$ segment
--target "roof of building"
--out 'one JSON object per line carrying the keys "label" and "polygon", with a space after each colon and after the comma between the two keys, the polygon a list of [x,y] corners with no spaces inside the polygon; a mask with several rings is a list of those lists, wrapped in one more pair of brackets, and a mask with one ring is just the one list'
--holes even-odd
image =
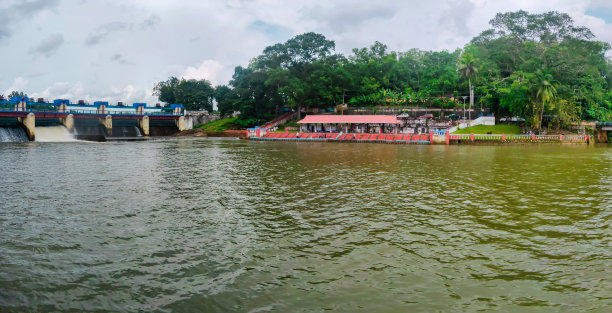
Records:
{"label": "roof of building", "polygon": [[328,124],[396,124],[401,124],[402,122],[397,119],[395,115],[308,115],[297,123],[303,124],[307,123]]}

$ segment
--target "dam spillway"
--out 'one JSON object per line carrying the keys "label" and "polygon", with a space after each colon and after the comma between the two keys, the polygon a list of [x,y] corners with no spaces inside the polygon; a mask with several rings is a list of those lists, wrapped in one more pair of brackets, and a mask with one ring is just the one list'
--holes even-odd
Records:
{"label": "dam spillway", "polygon": [[28,137],[25,131],[22,127],[18,126],[0,126],[0,142],[25,142],[29,141]]}
{"label": "dam spillway", "polygon": [[62,125],[56,126],[44,126],[36,127],[35,132],[36,130],[36,135],[35,142],[67,142],[76,141],[75,137],[66,127]]}
{"label": "dam spillway", "polygon": [[[32,102],[26,97],[13,97],[10,101],[0,100],[0,119],[13,120],[8,127],[3,127],[3,141],[20,141],[19,130],[13,130],[13,126],[22,127],[29,141],[36,140],[36,130],[38,126],[51,126],[62,125],[78,139],[102,141],[110,137],[139,137],[151,135],[165,134],[169,133],[167,128],[172,128],[174,132],[185,130],[185,118],[182,104],[173,104],[168,107],[147,107],[145,103],[135,103],[131,106],[120,105],[111,107],[108,102],[98,101],[91,105],[84,104],[81,100],[78,104],[71,104],[69,100],[58,99],[51,103],[42,101]],[[163,130],[151,129],[162,126]]]}

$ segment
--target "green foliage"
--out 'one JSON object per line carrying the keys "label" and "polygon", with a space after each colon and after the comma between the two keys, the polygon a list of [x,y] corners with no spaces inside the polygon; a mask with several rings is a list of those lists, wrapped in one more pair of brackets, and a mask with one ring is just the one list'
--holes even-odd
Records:
{"label": "green foliage", "polygon": [[[608,43],[597,41],[589,29],[576,25],[569,15],[555,11],[533,14],[523,11],[498,13],[490,22],[492,28],[484,31],[463,48],[455,51],[427,51],[413,49],[403,52],[390,51],[386,45],[378,41],[368,47],[354,49],[348,57],[334,53],[335,43],[316,33],[306,33],[266,48],[245,67],[237,66],[229,86],[198,85],[203,89],[197,96],[188,98],[194,106],[205,108],[215,99],[222,116],[239,110],[240,116],[236,123],[246,127],[260,124],[281,114],[284,108],[289,107],[300,112],[302,108],[329,108],[345,102],[352,106],[422,106],[445,107],[463,106],[462,96],[469,96],[470,104],[490,109],[497,115],[522,116],[533,129],[544,127],[568,127],[573,120],[610,120],[612,113],[612,62],[605,55],[611,49]],[[156,84],[155,90],[162,101],[169,103],[185,102],[179,87],[187,83],[176,78]]]}
{"label": "green foliage", "polygon": [[241,127],[236,124],[237,120],[237,118],[226,118],[228,119],[223,119],[204,124],[199,124],[201,125],[194,126],[194,128],[201,129],[202,129],[207,132],[221,132],[225,130],[232,129],[238,129]]}
{"label": "green foliage", "polygon": [[484,125],[478,125],[458,130],[452,134],[489,134],[487,133],[496,134],[522,134],[520,127],[513,125],[496,125],[492,126]]}
{"label": "green foliage", "polygon": [[472,44],[465,48],[481,60],[480,74],[475,83],[485,87],[477,91],[486,92],[486,105],[492,108],[499,115],[511,114],[524,117],[535,130],[542,126],[543,116],[548,116],[550,120],[548,125],[555,127],[568,127],[571,122],[581,119],[594,120],[601,120],[610,114],[610,81],[608,77],[612,69],[609,59],[604,55],[610,48],[607,43],[592,41],[593,35],[587,28],[576,26],[568,15],[556,12],[532,14],[522,11],[499,14],[490,22],[493,27],[472,40]]}
{"label": "green foliage", "polygon": [[20,91],[16,91],[14,90],[7,96],[7,100],[8,98],[9,100],[13,97],[27,97],[29,96],[25,93]]}
{"label": "green foliage", "polygon": [[212,111],[213,107],[212,101],[214,97],[215,90],[212,86],[210,82],[204,79],[200,80],[191,79],[187,80],[174,77],[170,77],[167,81],[158,82],[154,87],[153,94],[159,97],[159,100],[168,104],[183,104],[185,109],[190,110],[203,110]]}
{"label": "green foliage", "polygon": [[217,106],[219,113],[222,117],[232,113],[236,110],[237,94],[229,87],[224,85],[220,85],[215,87],[214,96],[215,101],[217,102]]}

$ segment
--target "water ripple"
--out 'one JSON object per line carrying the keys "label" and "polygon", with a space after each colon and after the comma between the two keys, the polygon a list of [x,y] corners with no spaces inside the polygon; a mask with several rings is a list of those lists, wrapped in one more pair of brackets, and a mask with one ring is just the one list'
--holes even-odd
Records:
{"label": "water ripple", "polygon": [[4,191],[0,195],[0,309],[35,311],[203,311],[207,312],[322,311],[577,311],[607,311],[611,309],[612,211],[612,153],[604,147],[564,146],[418,146],[267,142],[203,139],[101,144],[13,144],[0,147],[0,162],[6,170],[0,178]]}

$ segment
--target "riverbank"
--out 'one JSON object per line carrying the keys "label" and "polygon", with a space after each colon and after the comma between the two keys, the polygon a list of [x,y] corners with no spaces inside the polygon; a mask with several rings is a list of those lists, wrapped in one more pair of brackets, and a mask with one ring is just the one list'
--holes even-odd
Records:
{"label": "riverbank", "polygon": [[205,129],[200,128],[196,129],[191,129],[176,133],[171,136],[176,137],[236,137],[246,139],[246,132],[243,130],[235,130],[213,131],[209,131]]}
{"label": "riverbank", "polygon": [[483,134],[450,134],[447,132],[432,132],[424,134],[411,135],[409,134],[365,134],[343,133],[279,133],[269,132],[265,129],[249,129],[246,134],[247,138],[252,140],[275,141],[314,141],[337,142],[370,143],[405,144],[440,144],[444,145],[455,144],[500,144],[517,143],[521,144],[538,143],[560,143],[587,144],[591,143],[591,137],[587,135],[580,136],[576,135],[571,136],[557,135],[537,135],[533,134],[529,135]]}

